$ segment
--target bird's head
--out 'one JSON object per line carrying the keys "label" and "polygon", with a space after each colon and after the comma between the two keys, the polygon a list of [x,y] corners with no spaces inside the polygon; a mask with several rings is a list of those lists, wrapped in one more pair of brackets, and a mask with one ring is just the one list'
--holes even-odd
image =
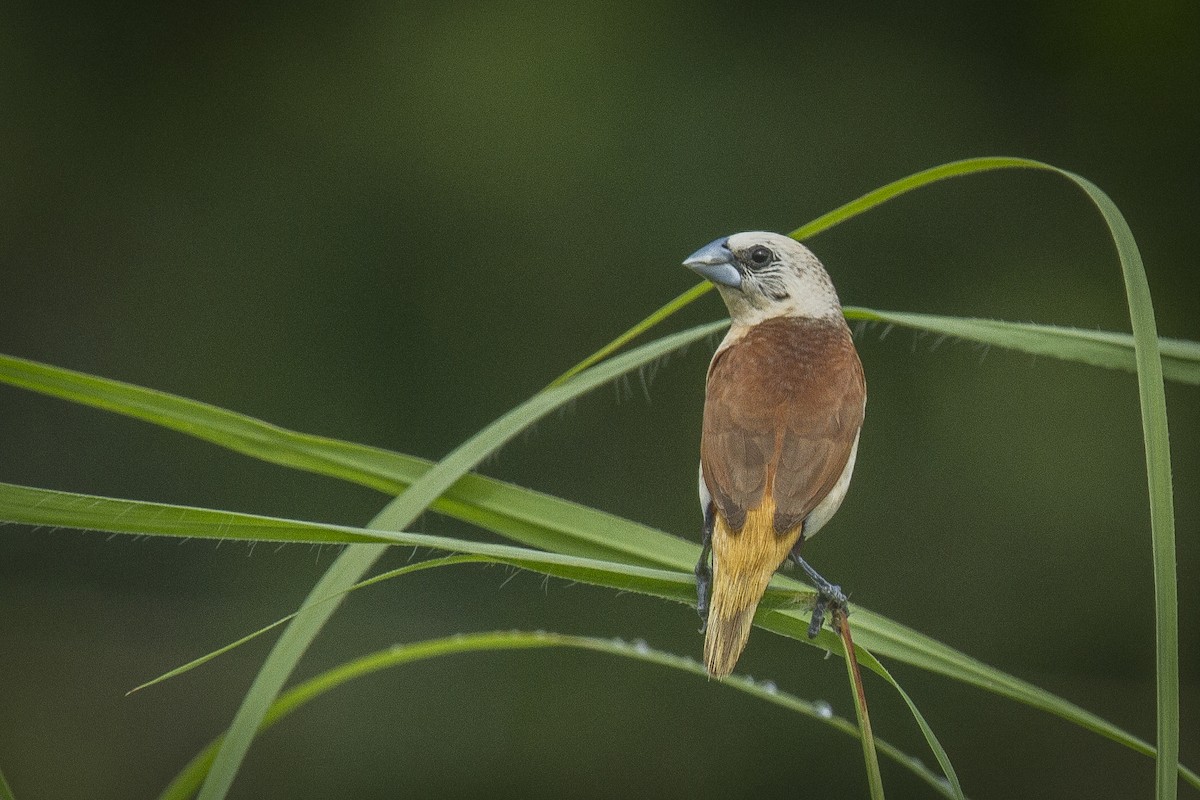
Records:
{"label": "bird's head", "polygon": [[769,318],[788,316],[812,318],[841,317],[841,306],[832,282],[822,264],[809,249],[789,237],[774,233],[757,231],[739,233],[716,240],[692,254],[682,263],[715,284],[728,308],[734,325],[752,325]]}

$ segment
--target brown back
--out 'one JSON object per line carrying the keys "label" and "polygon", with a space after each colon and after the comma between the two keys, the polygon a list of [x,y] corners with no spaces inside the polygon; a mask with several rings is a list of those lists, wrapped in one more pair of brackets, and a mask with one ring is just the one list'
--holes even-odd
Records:
{"label": "brown back", "polygon": [[862,368],[845,323],[840,319],[781,317],[755,324],[743,337],[717,355],[709,368],[701,448],[701,464],[705,482],[721,515],[734,532],[743,528],[748,510],[759,507],[769,487],[775,503],[774,527],[778,536],[795,529],[835,485],[846,464],[863,419],[865,384]]}

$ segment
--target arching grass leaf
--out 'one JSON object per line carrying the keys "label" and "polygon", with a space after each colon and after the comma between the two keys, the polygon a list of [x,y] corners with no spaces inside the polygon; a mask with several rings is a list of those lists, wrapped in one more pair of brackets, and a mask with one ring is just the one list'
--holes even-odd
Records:
{"label": "arching grass leaf", "polygon": [[[334,668],[285,692],[272,704],[259,730],[265,730],[312,700],[347,682],[368,676],[378,671],[430,658],[467,653],[484,653],[508,650],[560,647],[581,649],[655,664],[691,674],[700,678],[707,678],[704,668],[694,660],[658,651],[642,643],[547,633],[498,632],[457,636],[399,646],[364,656]],[[771,682],[758,682],[746,677],[734,675],[722,681],[723,685],[817,720],[850,737],[858,738],[858,728],[849,720],[833,715],[827,704],[804,700],[779,689]],[[220,738],[211,743],[192,760],[160,796],[160,800],[185,800],[193,796],[211,765],[220,743]],[[907,769],[944,797],[956,797],[948,784],[914,757],[905,754],[885,741],[875,740],[878,751]]]}

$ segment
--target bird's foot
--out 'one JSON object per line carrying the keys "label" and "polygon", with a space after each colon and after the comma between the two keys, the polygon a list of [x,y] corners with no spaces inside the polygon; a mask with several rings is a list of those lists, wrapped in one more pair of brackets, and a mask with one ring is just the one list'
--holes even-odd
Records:
{"label": "bird's foot", "polygon": [[847,599],[838,586],[830,586],[834,594],[827,594],[819,589],[815,600],[809,628],[806,633],[809,639],[815,638],[819,634],[825,619],[826,613],[832,609],[831,627],[835,633],[841,634],[841,621],[848,617],[849,611]]}
{"label": "bird's foot", "polygon": [[835,610],[833,617],[833,629],[840,634],[840,621],[849,616],[848,600],[841,587],[826,580],[801,558],[795,555],[793,559],[805,572],[810,581],[817,590],[817,594],[807,634],[810,639],[815,638],[819,633],[823,625],[826,614],[831,608]]}

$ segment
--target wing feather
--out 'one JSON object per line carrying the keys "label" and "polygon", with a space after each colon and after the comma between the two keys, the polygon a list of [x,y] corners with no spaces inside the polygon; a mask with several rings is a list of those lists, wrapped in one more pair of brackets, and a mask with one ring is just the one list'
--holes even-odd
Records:
{"label": "wing feather", "polygon": [[796,529],[836,484],[846,466],[863,417],[866,383],[846,325],[842,321],[778,318],[759,323],[717,353],[709,369],[701,449],[702,474],[714,501],[732,531],[740,530],[749,511],[759,507],[769,490],[775,503],[774,528],[779,536]]}

